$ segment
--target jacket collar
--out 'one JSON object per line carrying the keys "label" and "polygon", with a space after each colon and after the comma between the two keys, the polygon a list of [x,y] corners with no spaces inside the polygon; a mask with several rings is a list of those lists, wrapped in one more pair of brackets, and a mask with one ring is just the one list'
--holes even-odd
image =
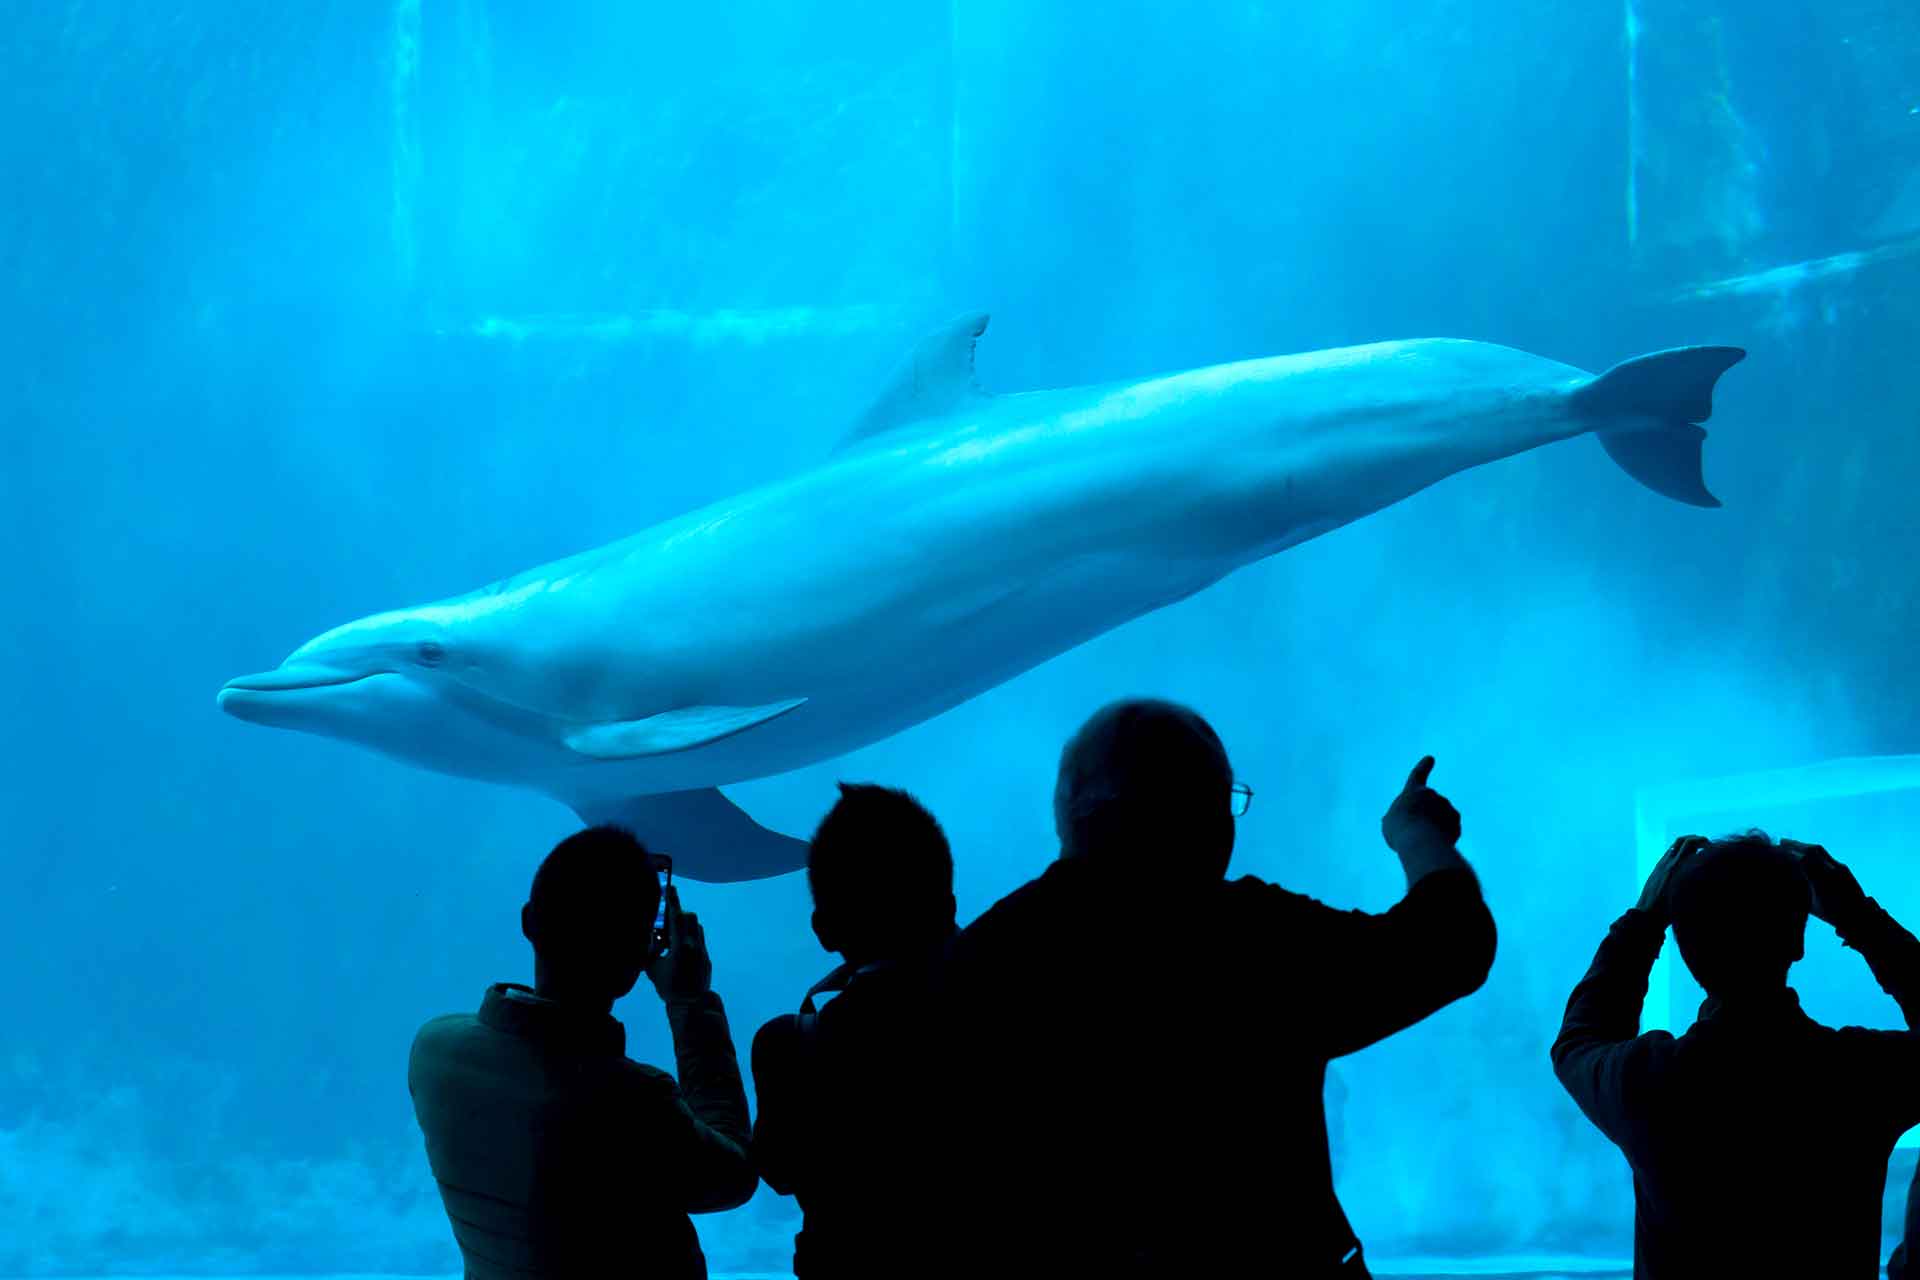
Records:
{"label": "jacket collar", "polygon": [[858,966],[843,962],[808,989],[801,1006],[801,1013],[813,1013],[826,1002],[818,997],[836,996],[849,988],[857,980],[893,973],[917,974],[932,969],[947,956],[959,932],[956,928],[926,946],[902,956]]}
{"label": "jacket collar", "polygon": [[535,994],[530,987],[515,983],[496,983],[487,988],[478,1016],[480,1023],[500,1031],[549,1046],[618,1056],[625,1054],[624,1026],[609,1014],[587,1013]]}
{"label": "jacket collar", "polygon": [[1774,1024],[1807,1020],[1795,991],[1785,986],[1767,991],[1730,997],[1709,995],[1699,1007],[1698,1021],[1703,1024],[1726,1025]]}

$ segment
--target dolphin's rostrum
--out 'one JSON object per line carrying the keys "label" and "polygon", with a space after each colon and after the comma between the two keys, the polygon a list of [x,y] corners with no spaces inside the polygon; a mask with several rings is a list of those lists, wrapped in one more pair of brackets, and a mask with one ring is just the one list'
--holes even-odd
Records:
{"label": "dolphin's rostrum", "polygon": [[696,880],[729,881],[777,875],[803,865],[804,844],[760,827],[717,789],[833,757],[915,725],[1121,623],[1194,594],[1236,569],[1371,513],[1468,468],[1591,431],[1621,468],[1655,492],[1692,505],[1718,506],[1701,478],[1701,444],[1715,380],[1745,353],[1730,347],[1682,348],[1632,359],[1600,376],[1499,345],[1453,340],[1402,341],[1253,360],[1114,384],[1005,395],[986,395],[973,380],[973,348],[987,317],[960,317],[916,347],[840,449],[819,466],[461,597],[363,618],[314,638],[273,671],[228,682],[219,704],[238,718],[346,739],[431,770],[536,789],[570,804],[584,820],[626,823]]}

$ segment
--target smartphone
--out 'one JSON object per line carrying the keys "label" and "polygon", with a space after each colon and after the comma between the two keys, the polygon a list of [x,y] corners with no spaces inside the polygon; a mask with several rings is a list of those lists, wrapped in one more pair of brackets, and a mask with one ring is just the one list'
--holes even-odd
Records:
{"label": "smartphone", "polygon": [[652,927],[652,955],[656,957],[666,956],[669,949],[669,942],[666,921],[666,898],[663,890],[660,898],[655,920]]}
{"label": "smartphone", "polygon": [[652,927],[652,941],[651,954],[655,957],[663,957],[669,952],[670,942],[667,924],[667,897],[672,881],[672,868],[671,857],[655,853],[652,857],[654,871],[658,873],[660,881],[660,894],[655,920]]}

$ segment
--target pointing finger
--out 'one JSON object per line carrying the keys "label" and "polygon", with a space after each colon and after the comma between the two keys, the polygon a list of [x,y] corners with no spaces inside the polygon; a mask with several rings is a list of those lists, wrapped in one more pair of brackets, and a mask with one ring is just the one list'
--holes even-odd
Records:
{"label": "pointing finger", "polygon": [[1407,789],[1416,789],[1425,787],[1435,764],[1435,758],[1429,755],[1424,757],[1413,767],[1406,784]]}

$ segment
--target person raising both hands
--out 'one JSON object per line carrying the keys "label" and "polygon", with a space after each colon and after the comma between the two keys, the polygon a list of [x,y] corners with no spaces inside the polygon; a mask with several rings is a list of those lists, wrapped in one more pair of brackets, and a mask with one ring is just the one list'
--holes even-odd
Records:
{"label": "person raising both hands", "polygon": [[[1551,1057],[1557,1077],[1583,1112],[1621,1150],[1634,1176],[1636,1280],[1760,1275],[1866,1280],[1879,1274],[1880,1214],[1888,1161],[1898,1137],[1920,1121],[1920,942],[1866,895],[1852,873],[1823,847],[1752,832],[1716,840],[1686,835],[1673,843],[1649,874],[1637,903],[1616,920],[1570,999]],[[1908,1030],[1829,1029],[1806,1015],[1788,981],[1789,970],[1803,955],[1808,916],[1830,925],[1901,1008]],[[1683,961],[1707,994],[1696,1020],[1683,1035],[1638,1029],[1650,972],[1670,926]]]}

